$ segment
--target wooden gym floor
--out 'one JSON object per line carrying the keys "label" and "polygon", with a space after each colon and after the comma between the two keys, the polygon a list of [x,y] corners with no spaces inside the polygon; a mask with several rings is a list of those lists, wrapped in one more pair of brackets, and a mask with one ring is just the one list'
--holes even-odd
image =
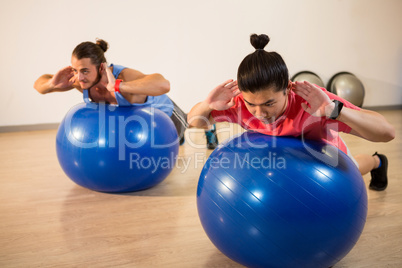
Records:
{"label": "wooden gym floor", "polygon": [[[204,232],[198,218],[196,204],[196,190],[198,177],[204,163],[211,151],[205,149],[205,140],[202,130],[187,130],[188,141],[180,148],[178,164],[168,178],[160,184],[148,190],[126,194],[108,194],[96,192],[78,186],[65,176],[58,163],[55,151],[55,140],[56,130],[4,133],[0,133],[0,267],[219,267],[242,267],[221,254],[213,245]],[[360,239],[352,251],[334,267],[402,267],[402,176],[400,171],[402,160],[402,110],[379,111],[396,127],[396,139],[389,143],[371,143],[352,136],[342,135],[353,154],[380,152],[386,154],[389,160],[389,188],[383,192],[368,191],[369,201],[369,208],[366,226]],[[219,129],[229,127],[232,131],[219,134],[220,141],[241,130],[237,127],[220,124]],[[364,179],[367,185],[371,176],[366,175]],[[189,167],[183,165],[189,161]]]}

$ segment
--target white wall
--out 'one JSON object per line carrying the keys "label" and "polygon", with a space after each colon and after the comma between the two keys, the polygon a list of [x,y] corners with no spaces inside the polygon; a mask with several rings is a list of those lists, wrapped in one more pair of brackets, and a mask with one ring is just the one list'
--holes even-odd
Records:
{"label": "white wall", "polygon": [[84,1],[80,0],[12,0],[0,2],[0,57],[1,61],[0,74],[1,87],[0,112],[0,126],[5,126],[59,122],[70,107],[83,100],[79,92],[58,93],[41,95],[33,89],[33,83],[41,74],[54,72],[70,63],[71,52],[77,44],[83,41],[95,41],[96,36],[109,42],[111,48],[106,54],[108,62],[124,65],[147,73],[160,72],[172,82],[170,96],[187,112],[197,102],[205,98],[208,92],[216,85],[230,78],[235,78],[238,64],[252,49],[248,39],[251,33],[266,33],[272,38],[267,50],[274,50],[281,54],[287,63],[291,75],[302,70],[315,71],[326,83],[332,75],[340,71],[350,71],[361,79],[366,89],[365,107],[402,104],[402,15],[402,0],[247,0],[171,0],[167,1],[111,0]]}

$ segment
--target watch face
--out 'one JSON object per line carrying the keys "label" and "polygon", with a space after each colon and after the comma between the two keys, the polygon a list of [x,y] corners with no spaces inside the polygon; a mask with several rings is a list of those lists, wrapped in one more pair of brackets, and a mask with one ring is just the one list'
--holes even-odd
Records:
{"label": "watch face", "polygon": [[337,100],[333,100],[333,101],[335,105],[334,109],[329,118],[334,120],[337,119],[343,106],[343,103]]}

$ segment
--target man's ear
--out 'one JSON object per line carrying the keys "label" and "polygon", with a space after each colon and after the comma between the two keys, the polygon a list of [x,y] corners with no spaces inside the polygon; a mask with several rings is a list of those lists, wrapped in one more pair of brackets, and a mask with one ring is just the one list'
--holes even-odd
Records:
{"label": "man's ear", "polygon": [[291,90],[292,86],[292,82],[293,83],[290,79],[288,82],[287,90]]}
{"label": "man's ear", "polygon": [[288,95],[290,91],[292,88],[292,82],[293,81],[289,80],[288,85],[285,91],[285,95]]}
{"label": "man's ear", "polygon": [[102,73],[105,69],[106,63],[101,63],[99,67],[99,73]]}

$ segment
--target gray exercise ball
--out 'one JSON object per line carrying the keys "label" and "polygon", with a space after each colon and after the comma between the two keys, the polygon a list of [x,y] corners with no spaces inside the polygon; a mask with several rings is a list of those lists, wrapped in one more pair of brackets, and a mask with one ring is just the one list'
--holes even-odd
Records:
{"label": "gray exercise ball", "polygon": [[324,84],[320,77],[316,74],[310,71],[303,71],[296,73],[291,79],[291,81],[295,82],[297,81],[301,82],[303,81],[307,81],[313,84],[315,84],[321,87],[324,87]]}
{"label": "gray exercise ball", "polygon": [[346,100],[359,107],[362,107],[364,99],[365,94],[365,90],[363,85],[361,81],[353,74],[348,72],[341,72],[336,74],[330,79],[328,84],[327,89],[331,92]]}

